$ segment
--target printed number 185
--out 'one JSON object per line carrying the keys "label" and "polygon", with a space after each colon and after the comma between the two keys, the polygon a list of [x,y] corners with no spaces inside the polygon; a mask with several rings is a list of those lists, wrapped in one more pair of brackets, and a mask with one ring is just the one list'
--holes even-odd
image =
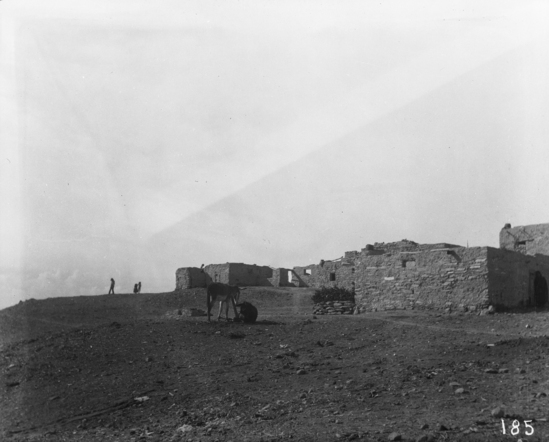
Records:
{"label": "printed number 185", "polygon": [[[518,435],[520,432],[520,422],[517,420],[513,420],[510,431],[510,434],[514,436]],[[530,436],[534,434],[534,429],[530,424],[531,420],[525,420],[524,425],[526,429],[525,431],[525,435]],[[503,419],[501,419],[502,424],[502,428],[503,434],[506,434],[506,430],[505,423]]]}

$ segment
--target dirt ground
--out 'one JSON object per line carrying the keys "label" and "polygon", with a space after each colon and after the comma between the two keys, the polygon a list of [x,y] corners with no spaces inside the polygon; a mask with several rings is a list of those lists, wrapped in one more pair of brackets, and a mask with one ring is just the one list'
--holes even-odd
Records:
{"label": "dirt ground", "polygon": [[205,308],[205,289],[173,293],[64,298],[31,301],[0,311],[0,439],[10,441],[273,441],[281,440],[312,441],[352,440],[473,441],[549,440],[549,391],[549,312],[479,315],[417,311],[393,311],[344,316],[312,316],[311,289],[282,289],[248,288],[240,297],[259,307],[258,323],[251,325],[178,315],[178,308]]}

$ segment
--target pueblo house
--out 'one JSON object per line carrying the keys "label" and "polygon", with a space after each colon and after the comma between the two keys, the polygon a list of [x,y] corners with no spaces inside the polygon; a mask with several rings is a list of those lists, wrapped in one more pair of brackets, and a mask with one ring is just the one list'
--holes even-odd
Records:
{"label": "pueblo house", "polygon": [[491,306],[498,310],[529,307],[543,308],[548,306],[547,279],[549,275],[549,224],[544,224],[516,227],[506,224],[500,233],[500,247],[464,247],[447,243],[429,244],[420,244],[407,240],[390,243],[375,243],[360,250],[347,252],[340,258],[333,260],[322,260],[317,264],[294,267],[292,270],[233,263],[207,266],[203,268],[178,268],[176,275],[176,289],[202,287],[213,281],[244,286],[286,286],[307,287],[338,286],[354,291],[356,304],[363,311],[403,309],[445,309],[465,311],[479,311]]}
{"label": "pueblo house", "polygon": [[226,263],[224,264],[211,264],[201,268],[191,267],[180,268],[176,272],[176,290],[198,287],[205,287],[212,282],[221,282],[226,284],[244,286],[272,286],[277,287],[290,285],[288,279],[289,274],[287,269],[277,269],[267,266],[261,266],[238,263]]}

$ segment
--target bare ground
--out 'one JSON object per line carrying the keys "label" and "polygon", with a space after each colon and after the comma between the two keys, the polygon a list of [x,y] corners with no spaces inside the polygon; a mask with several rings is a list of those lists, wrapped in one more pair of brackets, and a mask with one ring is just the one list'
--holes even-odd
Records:
{"label": "bare ground", "polygon": [[[171,441],[380,440],[448,440],[453,441],[546,440],[549,435],[549,353],[549,314],[545,312],[483,316],[413,311],[398,311],[347,316],[312,316],[311,290],[250,288],[240,297],[257,305],[260,315],[256,324],[206,322],[206,318],[178,316],[177,308],[206,308],[203,288],[174,293],[62,298],[25,302],[0,312],[0,433],[2,440],[15,441]],[[503,417],[491,415],[500,406]]]}

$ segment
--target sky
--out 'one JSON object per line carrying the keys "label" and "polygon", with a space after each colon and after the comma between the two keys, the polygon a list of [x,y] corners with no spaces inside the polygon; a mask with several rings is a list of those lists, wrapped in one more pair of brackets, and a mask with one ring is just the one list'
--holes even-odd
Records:
{"label": "sky", "polygon": [[549,183],[549,86],[548,5],[542,1],[375,1],[116,1],[69,1],[3,0],[0,7],[0,309],[29,298],[105,295],[113,276],[117,292],[128,293],[139,280],[145,293],[174,290],[176,268],[214,263],[235,262],[289,268],[335,258],[371,243],[407,239],[422,243],[448,242],[465,246],[498,246],[498,233],[505,223],[523,225],[549,222],[549,206],[545,205]]}

